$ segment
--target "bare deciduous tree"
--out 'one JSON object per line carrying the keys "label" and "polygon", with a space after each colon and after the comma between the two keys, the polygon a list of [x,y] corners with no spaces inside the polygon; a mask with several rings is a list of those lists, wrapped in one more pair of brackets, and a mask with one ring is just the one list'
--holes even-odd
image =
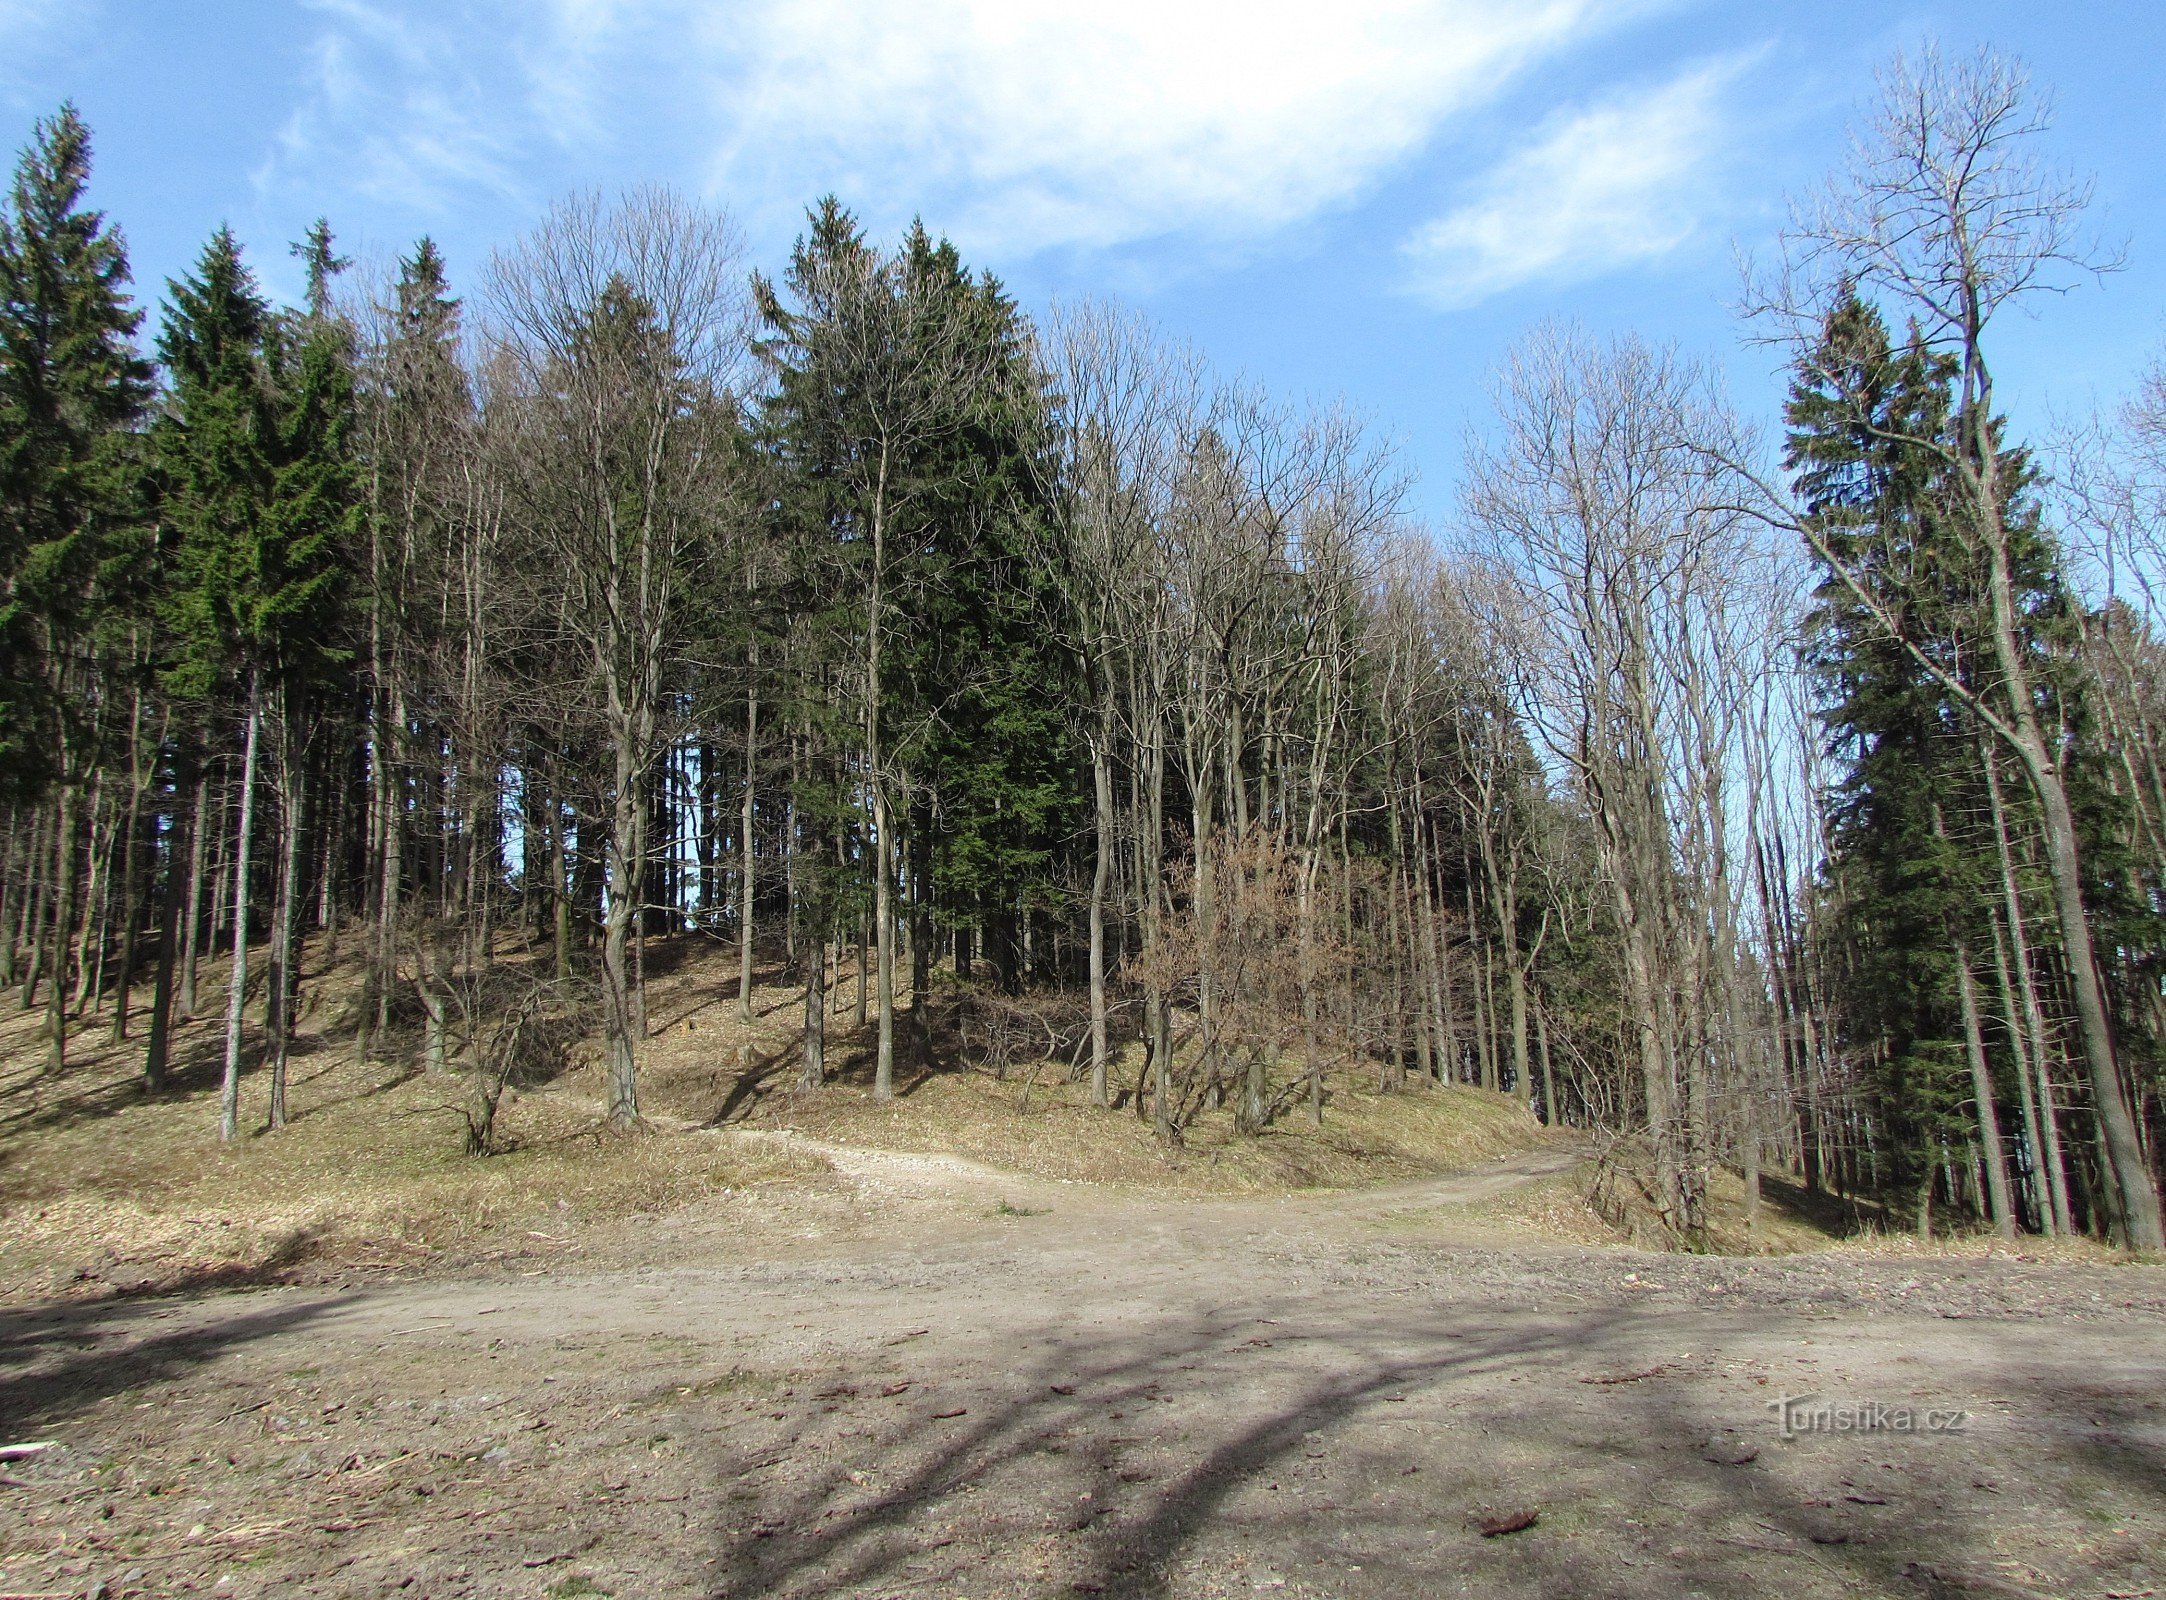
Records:
{"label": "bare deciduous tree", "polygon": [[642,1027],[630,943],[645,906],[649,774],[669,742],[663,689],[680,637],[687,568],[717,537],[730,509],[728,437],[747,344],[736,235],[725,217],[659,190],[607,202],[593,195],[564,203],[522,244],[493,261],[490,287],[491,339],[517,374],[518,400],[502,416],[518,433],[510,506],[561,581],[557,618],[581,652],[610,756],[602,989],[611,1121],[637,1121],[636,1042]]}
{"label": "bare deciduous tree", "polygon": [[1569,774],[1593,824],[1617,934],[1646,1123],[1654,1144],[1659,1206],[1669,1226],[1689,1241],[1703,1237],[1711,1132],[1711,1071],[1735,1054],[1722,1032],[1717,976],[1736,955],[1727,851],[1725,727],[1737,702],[1747,664],[1736,646],[1752,626],[1751,521],[1737,509],[1743,489],[1708,463],[1739,449],[1735,427],[1695,370],[1630,338],[1600,345],[1572,331],[1543,331],[1517,352],[1500,381],[1498,436],[1470,446],[1464,517],[1506,606],[1493,624],[1522,670],[1522,712],[1558,767]]}

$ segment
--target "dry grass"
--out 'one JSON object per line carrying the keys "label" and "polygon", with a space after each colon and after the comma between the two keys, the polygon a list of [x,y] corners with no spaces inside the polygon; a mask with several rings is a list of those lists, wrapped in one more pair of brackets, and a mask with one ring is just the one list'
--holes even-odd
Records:
{"label": "dry grass", "polygon": [[1631,1242],[1629,1234],[1604,1219],[1589,1200],[1587,1172],[1582,1168],[1529,1184],[1468,1207],[1463,1215],[1468,1225],[1505,1236],[1530,1236],[1550,1243],[1593,1246],[1612,1246]]}
{"label": "dry grass", "polygon": [[2050,1240],[2026,1235],[2010,1242],[1982,1228],[1923,1241],[1913,1232],[1889,1232],[1870,1227],[1843,1239],[1834,1247],[1856,1255],[1886,1259],[1996,1260],[2065,1265],[2141,1265],[2149,1259],[2116,1249],[2100,1240],[2084,1237]]}
{"label": "dry grass", "polygon": [[[1800,1254],[1836,1248],[1856,1232],[1856,1216],[1831,1196],[1813,1195],[1773,1174],[1763,1175],[1759,1206],[1755,1216],[1748,1186],[1740,1174],[1719,1165],[1710,1172],[1705,1200],[1707,1250],[1713,1254],[1742,1256]],[[1590,1160],[1573,1175],[1572,1186],[1582,1200],[1593,1228],[1606,1230],[1606,1242],[1625,1243],[1649,1250],[1674,1246],[1651,1198],[1655,1190],[1651,1155],[1633,1140],[1613,1145],[1608,1166]]]}
{"label": "dry grass", "polygon": [[[1544,1143],[1550,1136],[1517,1100],[1472,1089],[1433,1086],[1386,1094],[1375,1093],[1373,1069],[1329,1074],[1324,1125],[1317,1130],[1298,1106],[1256,1138],[1236,1134],[1230,1109],[1203,1113],[1187,1130],[1180,1148],[1164,1148],[1127,1100],[1111,1115],[1090,1103],[1087,1084],[1066,1082],[1065,1063],[1022,1063],[1005,1081],[958,1067],[952,1037],[936,1034],[937,1072],[898,1069],[897,1098],[883,1107],[869,1097],[872,1031],[856,1029],[851,987],[838,988],[828,1030],[830,1084],[813,1095],[796,1092],[801,992],[780,987],[778,970],[764,970],[749,1025],[736,1017],[734,963],[722,948],[689,940],[650,981],[650,1037],[642,1056],[643,1105],[695,1124],[796,1129],[831,1141],[891,1150],[962,1156],[995,1166],[1057,1179],[1213,1192],[1359,1186],[1453,1170]],[[1115,1085],[1134,1086],[1141,1049],[1131,1044],[1110,1074]],[[599,1077],[588,1067],[564,1080],[598,1094]]]}
{"label": "dry grass", "polygon": [[788,1095],[763,1102],[753,1118],[842,1143],[902,1151],[957,1155],[1002,1168],[1063,1180],[1221,1193],[1360,1186],[1448,1171],[1539,1144],[1546,1134],[1523,1108],[1506,1097],[1469,1089],[1428,1087],[1381,1095],[1340,1075],[1330,1082],[1324,1122],[1318,1129],[1298,1107],[1254,1138],[1235,1133],[1230,1109],[1205,1113],[1189,1126],[1179,1147],[1160,1145],[1148,1124],[1127,1108],[1109,1113],[1091,1103],[1087,1084],[1039,1083],[1024,1094],[1024,1085],[971,1072],[918,1077],[886,1107],[875,1103],[861,1086],[845,1082],[809,1096]]}
{"label": "dry grass", "polygon": [[669,1209],[705,1195],[818,1175],[820,1165],[762,1142],[707,1135],[609,1136],[585,1102],[553,1091],[507,1095],[499,1121],[512,1149],[484,1160],[463,1156],[457,1082],[394,1061],[356,1062],[350,1042],[303,1027],[291,1092],[294,1121],[278,1133],[262,1131],[264,1083],[244,1079],[244,1137],[227,1147],[217,1142],[216,1025],[206,1020],[180,1030],[175,1092],[150,1100],[139,1089],[140,1044],[109,1045],[104,1018],[78,1035],[66,1073],[56,1080],[46,1071],[40,1018],[10,1010],[0,1018],[0,1298],[137,1291],[415,1266],[445,1258],[546,1252],[567,1223]]}
{"label": "dry grass", "polygon": [[[1980,1227],[1923,1241],[1914,1232],[1888,1229],[1876,1207],[1806,1190],[1801,1183],[1778,1172],[1764,1174],[1758,1217],[1752,1217],[1747,1186],[1739,1173],[1718,1166],[1710,1175],[1707,1199],[1709,1252],[1733,1256],[1823,1253],[1885,1258],[1984,1259],[2067,1264],[2108,1264],[2131,1259],[2099,1241],[2084,1238],[2050,1241],[2031,1236],[2006,1241]],[[1485,1210],[1493,1219],[1538,1234],[1577,1243],[1618,1244],[1660,1250],[1672,1244],[1645,1193],[1652,1173],[1644,1156],[1620,1150],[1623,1166],[1603,1183],[1597,1163],[1589,1161],[1563,1180],[1503,1197]],[[1637,1161],[1639,1182],[1633,1182],[1632,1163]],[[1597,1189],[1608,1205],[1597,1204]]]}
{"label": "dry grass", "polygon": [[[830,1028],[839,1081],[815,1095],[792,1093],[799,994],[773,983],[758,990],[753,1024],[736,1020],[731,952],[695,939],[652,948],[648,1041],[642,1057],[642,1105],[658,1123],[646,1136],[608,1136],[598,1127],[599,1069],[583,1064],[505,1100],[498,1125],[513,1148],[483,1160],[462,1155],[458,1081],[416,1071],[410,1039],[387,1059],[360,1063],[340,1022],[360,974],[351,962],[308,974],[286,1130],[263,1132],[263,1080],[244,1080],[244,1137],[229,1147],[216,1141],[219,1023],[210,1017],[178,1030],[174,1090],[154,1101],[139,1089],[140,1042],[108,1043],[106,1016],[80,1023],[65,1074],[46,1072],[40,1014],[0,1011],[0,1297],[107,1293],[412,1267],[439,1261],[549,1252],[568,1224],[672,1209],[726,1191],[819,1180],[825,1168],[775,1142],[734,1132],[788,1127],[843,1144],[954,1155],[1045,1177],[1206,1193],[1351,1186],[1447,1171],[1538,1144],[1549,1136],[1515,1101],[1470,1089],[1427,1087],[1382,1096],[1349,1073],[1332,1077],[1321,1130],[1298,1107],[1258,1138],[1237,1136],[1228,1111],[1202,1114],[1180,1149],[1165,1149],[1135,1115],[1090,1106],[1085,1085],[949,1071],[905,1075],[898,1099],[880,1106],[869,1097],[864,1045],[840,1014]],[[205,969],[204,994],[221,994],[222,970]]]}

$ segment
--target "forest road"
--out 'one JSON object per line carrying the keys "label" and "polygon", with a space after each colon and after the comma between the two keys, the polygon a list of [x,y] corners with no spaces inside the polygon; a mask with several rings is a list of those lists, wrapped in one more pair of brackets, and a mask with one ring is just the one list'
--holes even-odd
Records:
{"label": "forest road", "polygon": [[535,1233],[560,1260],[496,1262],[455,1277],[0,1310],[0,1429],[57,1446],[0,1468],[0,1593],[417,1596],[1545,1596],[2146,1595],[2166,1590],[2166,1268],[1841,1253],[1776,1260],[1688,1259],[1503,1236],[1467,1217],[1468,1204],[1563,1168],[1573,1153],[1555,1150],[1388,1191],[1215,1200],[1036,1181],[946,1158],[818,1146],[838,1175],[826,1188],[774,1190],[585,1238]]}

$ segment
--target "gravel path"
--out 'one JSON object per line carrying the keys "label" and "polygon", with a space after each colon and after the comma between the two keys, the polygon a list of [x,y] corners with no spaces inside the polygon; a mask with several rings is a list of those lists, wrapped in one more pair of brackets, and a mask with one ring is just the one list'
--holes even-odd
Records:
{"label": "gravel path", "polygon": [[[1549,1152],[1451,1179],[1353,1195],[1198,1201],[1037,1182],[951,1159],[819,1147],[837,1170],[832,1190],[768,1194],[758,1227],[720,1206],[563,1243],[558,1265],[487,1276],[0,1311],[0,1432],[57,1447],[0,1467],[0,1594],[431,1596],[1550,1596],[2143,1595],[2166,1588],[2166,1270],[1831,1255],[1782,1261],[1694,1260],[1545,1244],[1507,1248],[1462,1221],[1468,1205],[1560,1171],[1571,1155]],[[1862,1408],[1873,1429],[1782,1434],[1776,1401]]]}

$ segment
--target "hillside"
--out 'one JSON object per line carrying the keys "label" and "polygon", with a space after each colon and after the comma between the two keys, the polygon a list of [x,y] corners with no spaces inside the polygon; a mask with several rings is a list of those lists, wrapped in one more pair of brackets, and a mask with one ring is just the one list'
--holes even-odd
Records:
{"label": "hillside", "polygon": [[[1550,1137],[1520,1105],[1476,1090],[1428,1087],[1381,1094],[1365,1075],[1334,1073],[1320,1130],[1297,1108],[1256,1138],[1235,1135],[1229,1112],[1202,1112],[1179,1149],[1164,1148],[1132,1112],[1098,1110],[1060,1068],[1030,1062],[1005,1081],[962,1065],[952,1038],[933,1068],[906,1073],[893,1103],[875,1105],[847,1010],[830,1025],[835,1082],[814,1094],[795,1090],[794,1027],[802,997],[766,968],[749,1027],[735,1020],[735,953],[693,938],[650,946],[650,1032],[641,1069],[646,1129],[629,1138],[603,1130],[594,1040],[574,1041],[559,1072],[509,1089],[498,1120],[502,1154],[463,1155],[460,1077],[421,1071],[419,1036],[408,1024],[375,1061],[356,1060],[349,1010],[362,974],[351,950],[326,968],[306,968],[288,1128],[265,1130],[261,1075],[243,1078],[244,1137],[224,1148],[216,1140],[220,1021],[208,1016],[179,1028],[173,1090],[152,1100],[139,1087],[140,1046],[111,1041],[105,1016],[80,1027],[66,1073],[48,1074],[38,1014],[9,1009],[0,1021],[0,1294],[97,1293],[404,1272],[480,1260],[549,1259],[570,1229],[702,1203],[746,1218],[787,1211],[782,1194],[833,1189],[836,1180],[819,1144],[953,1155],[1024,1174],[1177,1193],[1265,1193],[1406,1181],[1545,1146]],[[205,970],[205,993],[219,993],[224,967]]]}

